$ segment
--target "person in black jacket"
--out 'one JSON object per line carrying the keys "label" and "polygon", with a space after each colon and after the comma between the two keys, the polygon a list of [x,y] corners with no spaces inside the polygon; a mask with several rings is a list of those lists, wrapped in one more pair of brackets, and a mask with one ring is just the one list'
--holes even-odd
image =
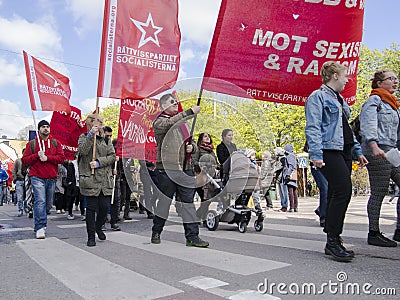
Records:
{"label": "person in black jacket", "polygon": [[217,155],[218,160],[221,166],[220,169],[220,177],[223,183],[226,183],[227,177],[225,177],[229,174],[224,174],[223,170],[223,166],[225,162],[229,163],[229,159],[231,154],[235,151],[237,151],[237,149],[236,145],[232,142],[233,138],[233,131],[230,129],[224,129],[222,132],[222,140],[220,144],[218,145],[216,149]]}

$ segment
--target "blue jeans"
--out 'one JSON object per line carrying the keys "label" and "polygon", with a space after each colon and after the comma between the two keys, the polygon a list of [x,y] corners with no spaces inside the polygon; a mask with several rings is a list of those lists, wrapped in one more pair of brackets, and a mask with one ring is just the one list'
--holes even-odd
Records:
{"label": "blue jeans", "polygon": [[56,179],[45,179],[39,178],[35,176],[30,177],[34,198],[34,205],[33,209],[34,217],[34,230],[36,231],[44,227],[47,227],[47,214],[49,207],[51,208],[53,204],[55,188]]}
{"label": "blue jeans", "polygon": [[278,186],[279,194],[281,202],[281,207],[287,208],[288,206],[288,200],[289,196],[288,195],[288,190],[287,185],[286,185],[283,183],[278,183],[277,186]]}
{"label": "blue jeans", "polygon": [[25,190],[24,184],[24,180],[19,180],[15,182],[16,198],[17,196],[18,210],[19,212],[23,212],[24,206],[24,188]]}
{"label": "blue jeans", "polygon": [[314,169],[316,168],[311,167],[311,172],[314,179],[319,190],[319,208],[318,208],[320,215],[320,219],[325,219],[326,215],[327,200],[328,194],[328,182],[325,177],[319,169]]}

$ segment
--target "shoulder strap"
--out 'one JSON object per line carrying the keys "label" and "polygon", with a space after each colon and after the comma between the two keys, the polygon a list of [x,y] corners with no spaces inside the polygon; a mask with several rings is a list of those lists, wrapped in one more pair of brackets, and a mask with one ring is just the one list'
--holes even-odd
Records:
{"label": "shoulder strap", "polygon": [[31,153],[34,154],[36,145],[36,140],[34,139],[29,142],[30,146]]}
{"label": "shoulder strap", "polygon": [[53,145],[53,146],[57,148],[57,140],[53,138],[52,137],[51,141]]}

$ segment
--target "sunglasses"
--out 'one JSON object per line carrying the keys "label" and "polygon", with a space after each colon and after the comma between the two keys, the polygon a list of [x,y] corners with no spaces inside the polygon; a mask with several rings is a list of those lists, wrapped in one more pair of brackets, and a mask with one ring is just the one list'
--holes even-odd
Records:
{"label": "sunglasses", "polygon": [[398,81],[398,78],[394,76],[389,76],[391,77],[388,77],[382,80],[382,81],[389,80],[393,82]]}

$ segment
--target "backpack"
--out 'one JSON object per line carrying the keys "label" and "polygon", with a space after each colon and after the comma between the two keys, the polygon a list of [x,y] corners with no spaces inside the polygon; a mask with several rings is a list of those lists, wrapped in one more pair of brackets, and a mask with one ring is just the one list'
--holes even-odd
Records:
{"label": "backpack", "polygon": [[[357,141],[361,144],[362,143],[362,139],[360,131],[361,130],[360,123],[360,115],[361,114],[357,115],[355,119],[351,122],[350,123],[351,128],[353,132],[356,137]],[[380,102],[376,110],[378,112],[380,111],[382,107],[382,103]]]}
{"label": "backpack", "polygon": [[[35,153],[36,143],[36,139],[31,140],[29,141],[31,153],[33,153],[31,154]],[[52,138],[51,141],[54,147],[57,147],[57,143],[56,139]]]}

